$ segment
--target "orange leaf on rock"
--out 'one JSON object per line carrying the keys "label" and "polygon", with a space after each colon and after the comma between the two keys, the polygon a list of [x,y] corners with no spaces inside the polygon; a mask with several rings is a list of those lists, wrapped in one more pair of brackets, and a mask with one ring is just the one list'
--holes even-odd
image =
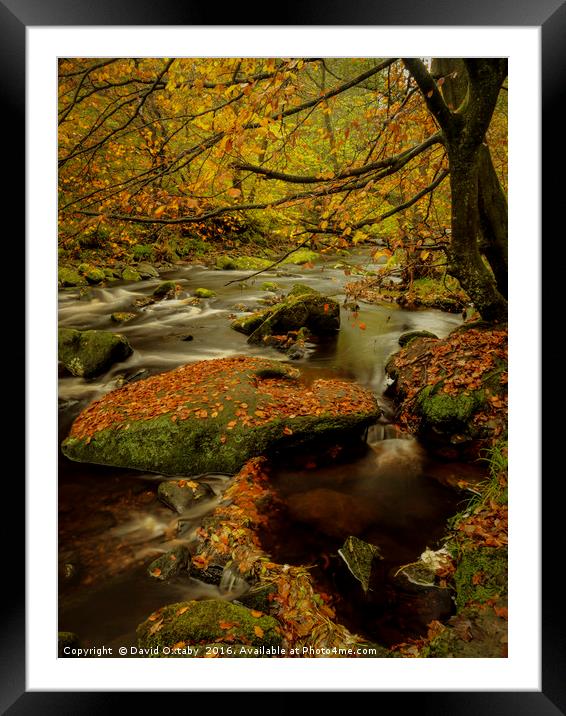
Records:
{"label": "orange leaf on rock", "polygon": [[251,615],[255,618],[259,618],[259,617],[263,616],[263,612],[256,610],[250,610]]}
{"label": "orange leaf on rock", "polygon": [[220,629],[224,630],[228,630],[232,628],[238,624],[237,622],[221,621],[220,620],[219,625]]}
{"label": "orange leaf on rock", "polygon": [[254,632],[259,638],[263,638],[264,634],[264,632],[262,628],[258,626],[254,626]]}

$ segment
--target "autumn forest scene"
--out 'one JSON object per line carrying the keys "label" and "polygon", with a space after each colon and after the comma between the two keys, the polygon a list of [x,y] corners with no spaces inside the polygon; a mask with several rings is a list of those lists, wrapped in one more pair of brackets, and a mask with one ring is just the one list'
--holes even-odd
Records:
{"label": "autumn forest scene", "polygon": [[112,58],[60,58],[58,66],[58,248],[59,485],[58,650],[59,657],[234,658],[505,658],[507,651],[507,60],[498,58]]}

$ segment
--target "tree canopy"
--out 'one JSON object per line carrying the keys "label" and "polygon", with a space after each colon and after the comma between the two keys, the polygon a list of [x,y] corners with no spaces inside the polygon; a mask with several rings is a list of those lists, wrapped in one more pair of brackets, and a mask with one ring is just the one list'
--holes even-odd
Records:
{"label": "tree canopy", "polygon": [[506,246],[507,120],[504,60],[445,60],[428,63],[414,59],[376,58],[211,58],[65,58],[59,63],[59,197],[61,246],[70,247],[84,234],[106,241],[116,250],[138,243],[158,241],[182,229],[212,241],[225,238],[236,224],[253,224],[263,232],[300,245],[309,242],[327,250],[367,241],[380,242],[389,253],[403,247],[419,260],[446,255],[445,267],[460,283],[484,317],[500,321],[506,314]]}

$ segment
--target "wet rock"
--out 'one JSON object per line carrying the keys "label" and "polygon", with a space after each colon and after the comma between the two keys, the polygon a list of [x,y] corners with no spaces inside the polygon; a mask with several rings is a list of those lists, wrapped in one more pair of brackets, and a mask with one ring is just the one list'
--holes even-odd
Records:
{"label": "wet rock", "polygon": [[132,312],[115,312],[111,314],[111,321],[118,323],[122,323],[127,322],[135,318],[136,318],[136,314]]}
{"label": "wet rock", "polygon": [[297,331],[304,327],[315,335],[327,334],[336,332],[340,326],[340,311],[338,303],[333,299],[320,295],[308,293],[293,297],[269,309],[269,314],[248,338],[248,343],[261,343],[268,336],[287,334],[291,331]]}
{"label": "wet rock", "polygon": [[482,609],[471,606],[462,610],[456,615],[451,617],[438,635],[434,637],[422,655],[431,658],[505,658],[508,654],[508,625],[505,616],[507,603],[503,600],[494,604],[494,608]]}
{"label": "wet rock", "polygon": [[382,560],[383,558],[378,547],[363,541],[354,536],[349,536],[337,553],[342,559],[353,576],[361,585],[365,594],[368,591],[370,583],[370,578],[375,560]]}
{"label": "wet rock", "polygon": [[194,340],[194,336],[191,334],[187,334],[180,336],[180,338],[181,341],[186,341],[186,342]]}
{"label": "wet rock", "polygon": [[146,279],[151,278],[159,278],[159,272],[150,264],[146,262],[140,262],[137,267],[137,269],[142,278]]}
{"label": "wet rock", "polygon": [[265,291],[272,292],[276,292],[280,289],[279,285],[275,282],[266,281],[268,282],[263,282],[260,286],[260,290]]}
{"label": "wet rock", "polygon": [[276,647],[282,643],[278,622],[271,616],[254,616],[251,611],[244,607],[220,600],[182,602],[166,606],[153,613],[147,620],[138,626],[137,635],[140,648],[173,646],[182,642],[189,644],[217,643],[222,644],[238,643],[261,647]]}
{"label": "wet rock", "polygon": [[69,653],[69,650],[76,649],[79,645],[79,638],[74,632],[59,631],[58,634],[58,658],[66,658],[73,657],[73,654]]}
{"label": "wet rock", "polygon": [[153,298],[159,300],[166,298],[171,298],[175,296],[176,290],[176,285],[175,281],[168,280],[161,283],[153,290],[152,295]]}
{"label": "wet rock", "polygon": [[71,268],[59,267],[58,272],[58,284],[62,287],[71,287],[84,286],[86,283],[86,279],[80,275],[77,271]]}
{"label": "wet rock", "polygon": [[82,264],[78,266],[78,270],[86,279],[89,284],[96,284],[100,283],[105,280],[106,276],[104,270],[87,264]]}
{"label": "wet rock", "polygon": [[211,488],[205,483],[199,483],[185,479],[171,481],[166,481],[159,484],[158,491],[158,497],[169,507],[181,515],[191,504],[199,500],[209,497],[213,494]]}
{"label": "wet rock", "polygon": [[220,270],[251,270],[253,271],[268,268],[273,262],[267,259],[255,257],[239,257],[219,256],[216,261],[216,268]]}
{"label": "wet rock", "polygon": [[296,283],[298,284],[294,284],[292,288],[287,295],[287,297],[291,297],[303,295],[308,294],[320,295],[319,292],[314,289],[313,288],[301,283]]}
{"label": "wet rock", "polygon": [[212,298],[216,296],[216,293],[212,290],[205,288],[197,288],[194,292],[194,296],[198,298],[207,299]]}
{"label": "wet rock", "polygon": [[307,492],[294,494],[288,498],[287,503],[290,515],[294,520],[311,525],[319,531],[329,536],[342,538],[352,535],[359,534],[375,520],[375,513],[362,501],[348,494],[325,488],[318,488]]}
{"label": "wet rock", "polygon": [[121,276],[124,281],[136,282],[142,280],[142,276],[140,274],[137,270],[133,268],[128,266],[122,272],[122,276]]}
{"label": "wet rock", "polygon": [[148,567],[147,572],[150,577],[159,581],[164,581],[170,579],[186,569],[189,555],[189,551],[186,546],[180,545],[171,550],[154,560]]}
{"label": "wet rock", "polygon": [[104,331],[93,330],[81,331],[69,328],[59,328],[58,335],[58,345],[59,359],[70,373],[76,376],[88,378],[98,375],[106,371],[114,363],[124,360],[132,354],[133,350],[124,336]]}
{"label": "wet rock", "polygon": [[287,264],[302,265],[306,263],[311,263],[316,261],[320,259],[320,255],[316,252],[306,248],[302,248],[297,250],[284,259],[282,263]]}
{"label": "wet rock", "polygon": [[236,357],[194,363],[125,386],[102,397],[79,415],[62,447],[65,455],[73,460],[133,468],[171,475],[197,475],[209,472],[236,473],[250,457],[323,440],[351,440],[379,417],[380,409],[372,393],[351,382],[336,380],[316,380],[308,385],[297,370],[274,361],[257,358]]}
{"label": "wet rock", "polygon": [[222,578],[224,573],[225,565],[223,564],[210,563],[205,566],[199,563],[190,562],[188,566],[189,568],[189,574],[192,578],[204,583],[218,586],[222,583]]}
{"label": "wet rock", "polygon": [[411,340],[418,338],[429,338],[438,340],[438,336],[431,332],[424,330],[414,330],[401,334],[398,340],[399,345],[402,347],[406,346]]}

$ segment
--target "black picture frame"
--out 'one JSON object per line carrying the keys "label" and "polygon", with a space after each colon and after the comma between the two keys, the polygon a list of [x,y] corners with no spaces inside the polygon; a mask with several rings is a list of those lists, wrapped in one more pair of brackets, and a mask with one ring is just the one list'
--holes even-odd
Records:
{"label": "black picture frame", "polygon": [[[176,0],[61,0],[0,0],[0,66],[2,70],[1,90],[4,167],[14,177],[4,188],[4,204],[19,217],[25,216],[24,181],[25,127],[25,34],[28,26],[141,25],[216,25],[220,14],[224,26],[269,24],[265,12],[250,5],[216,6]],[[566,75],[566,3],[562,0],[482,0],[473,3],[433,0],[421,4],[415,0],[360,0],[354,3],[304,1],[273,8],[279,25],[537,26],[541,28],[542,50],[542,79],[543,137],[562,136],[563,117],[558,108]],[[556,475],[550,496],[545,492],[543,518],[543,560],[542,671],[542,688],[540,692],[425,692],[379,693],[376,704],[383,709],[383,699],[392,696],[397,708],[418,709],[418,713],[451,714],[503,714],[548,716],[566,712],[566,665],[562,599],[553,575],[557,556],[552,547],[560,543],[562,520],[555,518],[551,505],[560,510],[563,479]],[[12,509],[19,505],[15,530],[10,533],[10,573],[6,580],[8,603],[0,614],[2,626],[0,644],[0,708],[4,714],[82,714],[97,713],[115,701],[124,702],[122,694],[99,692],[26,692],[25,665],[25,557],[22,513],[25,505],[24,483],[22,478],[18,502],[13,479],[11,486]],[[543,142],[543,157],[548,155],[543,183],[544,226],[549,225],[563,204],[561,182],[551,179],[552,165],[562,166],[563,140],[557,143]],[[12,239],[15,255],[11,260],[24,264],[23,243]],[[17,336],[19,321],[7,316],[8,329]],[[24,361],[13,355],[14,364],[24,365]],[[145,706],[153,700],[149,694],[144,694]],[[541,377],[532,376],[535,384]]]}

